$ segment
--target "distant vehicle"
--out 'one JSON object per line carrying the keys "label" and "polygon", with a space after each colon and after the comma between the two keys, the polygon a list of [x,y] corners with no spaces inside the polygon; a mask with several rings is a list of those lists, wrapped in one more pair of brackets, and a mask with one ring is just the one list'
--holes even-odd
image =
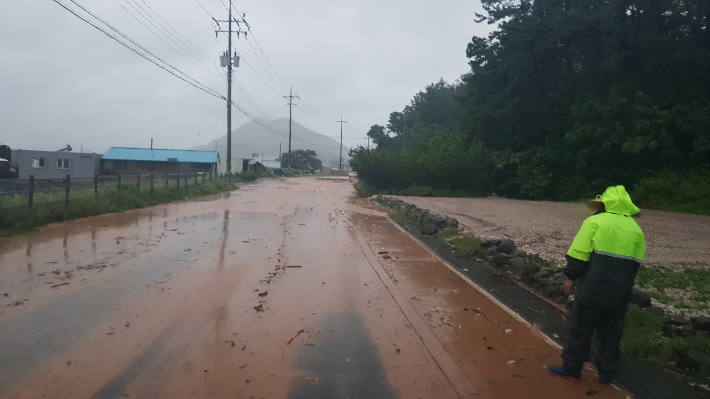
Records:
{"label": "distant vehicle", "polygon": [[4,158],[0,158],[0,178],[17,178],[18,174],[16,169],[10,165],[10,161]]}
{"label": "distant vehicle", "polygon": [[353,171],[351,171],[350,173],[349,171],[348,177],[349,175],[349,179],[357,178],[358,176],[357,172]]}

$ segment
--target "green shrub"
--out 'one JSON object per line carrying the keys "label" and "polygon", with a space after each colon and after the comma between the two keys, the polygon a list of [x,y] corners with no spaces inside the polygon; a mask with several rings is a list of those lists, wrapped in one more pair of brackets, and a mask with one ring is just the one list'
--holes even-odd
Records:
{"label": "green shrub", "polygon": [[710,215],[710,169],[697,168],[687,172],[669,171],[660,172],[650,177],[642,179],[631,191],[632,198],[639,207],[653,209],[706,215]]}
{"label": "green shrub", "polygon": [[366,198],[377,194],[377,191],[372,188],[366,184],[364,180],[358,180],[354,185],[354,187],[359,197],[364,198]]}
{"label": "green shrub", "polygon": [[233,181],[244,182],[251,182],[256,180],[257,176],[255,172],[247,171],[244,172],[233,174]]}
{"label": "green shrub", "polygon": [[430,186],[413,185],[408,188],[400,191],[399,195],[410,196],[434,196],[434,189]]}

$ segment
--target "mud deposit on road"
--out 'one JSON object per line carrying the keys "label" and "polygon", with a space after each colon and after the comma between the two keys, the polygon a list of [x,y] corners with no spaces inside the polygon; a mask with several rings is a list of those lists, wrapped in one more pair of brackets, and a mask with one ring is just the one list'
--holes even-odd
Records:
{"label": "mud deposit on road", "polygon": [[268,179],[225,196],[79,220],[0,241],[0,303],[0,398],[106,398],[129,397],[170,398],[236,397],[241,398],[535,398],[568,397],[625,398],[626,393],[613,389],[599,390],[592,372],[585,372],[581,384],[551,378],[543,366],[559,362],[559,349],[547,343],[535,329],[516,319],[388,220],[384,212],[355,197],[351,181],[302,178],[282,180]]}
{"label": "mud deposit on road", "polygon": [[[457,218],[467,233],[484,238],[513,239],[518,247],[532,254],[537,254],[543,258],[563,264],[565,254],[584,219],[594,213],[583,204],[560,202],[513,200],[495,197],[483,198],[449,198],[395,197],[433,212]],[[672,267],[686,267],[710,269],[710,216],[693,215],[651,210],[642,210],[642,216],[635,219],[644,231],[647,247],[647,256],[644,263],[648,265]]]}

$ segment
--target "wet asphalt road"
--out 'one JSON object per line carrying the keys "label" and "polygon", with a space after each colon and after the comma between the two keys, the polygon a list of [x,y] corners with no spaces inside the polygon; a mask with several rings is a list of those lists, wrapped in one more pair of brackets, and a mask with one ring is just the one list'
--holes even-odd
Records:
{"label": "wet asphalt road", "polygon": [[[354,197],[352,186],[347,180],[301,179],[269,180],[226,194],[191,203],[176,203],[49,226],[33,233],[0,240],[0,397],[6,398],[234,398],[357,398],[548,397],[560,394],[576,397],[595,388],[592,375],[577,385],[549,379],[542,366],[558,361],[559,349],[549,345],[534,329],[524,324],[465,281],[440,260],[387,220],[385,213]],[[626,397],[622,391],[600,391],[595,397]]]}

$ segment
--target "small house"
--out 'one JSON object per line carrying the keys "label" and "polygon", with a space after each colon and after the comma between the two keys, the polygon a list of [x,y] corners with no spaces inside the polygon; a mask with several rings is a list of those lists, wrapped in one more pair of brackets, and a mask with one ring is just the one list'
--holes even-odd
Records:
{"label": "small house", "polygon": [[16,168],[19,179],[29,179],[32,174],[35,179],[65,178],[68,174],[73,178],[83,178],[92,177],[99,172],[101,155],[92,153],[79,153],[67,151],[45,151],[14,149],[11,152],[11,165]]}

